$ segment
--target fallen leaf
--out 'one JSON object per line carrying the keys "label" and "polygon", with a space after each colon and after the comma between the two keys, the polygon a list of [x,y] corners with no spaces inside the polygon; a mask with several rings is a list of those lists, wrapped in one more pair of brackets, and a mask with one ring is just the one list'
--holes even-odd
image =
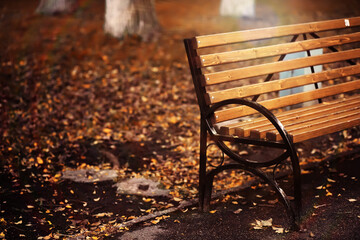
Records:
{"label": "fallen leaf", "polygon": [[242,209],[240,208],[234,211],[235,214],[240,214],[238,213],[242,212]]}
{"label": "fallen leaf", "polygon": [[151,222],[152,224],[156,224],[160,222],[160,220],[158,219],[153,220]]}
{"label": "fallen leaf", "polygon": [[272,226],[272,228],[275,232],[279,234],[283,234],[284,232],[284,228],[280,227],[278,227]]}
{"label": "fallen leaf", "polygon": [[327,178],[328,183],[329,182],[333,182],[332,183],[336,182],[336,181],[329,178]]}
{"label": "fallen leaf", "polygon": [[209,213],[213,214],[217,212],[217,210],[208,211],[211,212]]}
{"label": "fallen leaf", "polygon": [[150,198],[143,198],[141,199],[145,202],[149,202],[153,200]]}
{"label": "fallen leaf", "polygon": [[328,204],[323,204],[321,205],[314,205],[313,207],[316,209],[323,207],[324,207]]}
{"label": "fallen leaf", "polygon": [[278,199],[274,199],[276,200],[269,200],[268,203],[271,204],[276,204],[278,201]]}
{"label": "fallen leaf", "polygon": [[43,164],[44,162],[42,158],[38,157],[37,158],[37,163],[39,164]]}
{"label": "fallen leaf", "polygon": [[272,221],[273,221],[271,217],[270,219],[263,221],[261,221],[263,226],[267,227],[268,226],[272,226]]}
{"label": "fallen leaf", "polygon": [[109,217],[113,215],[113,213],[111,212],[107,212],[103,213],[99,213],[94,215],[93,216],[97,218],[102,217],[106,217],[104,216]]}
{"label": "fallen leaf", "polygon": [[253,229],[259,230],[264,228],[262,227],[271,227],[272,225],[272,223],[273,219],[271,218],[267,220],[257,220],[255,221],[257,222],[250,224],[254,226]]}
{"label": "fallen leaf", "polygon": [[348,199],[349,202],[356,202],[358,200],[354,199]]}

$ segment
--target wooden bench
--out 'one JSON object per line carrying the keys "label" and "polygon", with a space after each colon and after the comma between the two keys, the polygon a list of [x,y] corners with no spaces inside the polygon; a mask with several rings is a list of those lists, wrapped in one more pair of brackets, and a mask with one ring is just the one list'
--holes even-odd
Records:
{"label": "wooden bench", "polygon": [[[301,209],[301,175],[298,157],[294,144],[313,138],[339,131],[359,125],[360,121],[360,80],[355,76],[360,74],[360,67],[357,60],[360,56],[359,42],[360,38],[360,17],[315,22],[200,36],[184,40],[186,50],[201,115],[199,189],[200,208],[206,212],[209,208],[214,176],[222,171],[230,169],[242,169],[262,178],[275,189],[285,207],[293,225],[297,225]],[[269,176],[262,168],[275,167],[285,160],[290,160],[294,182],[294,203],[290,202],[273,177]],[[235,151],[231,146],[236,144],[248,144],[280,149],[280,156],[262,161],[247,158]],[[231,159],[214,167],[208,166],[207,149],[209,140]],[[313,84],[315,89],[279,97],[279,91],[303,86]],[[308,74],[279,79],[279,73],[304,68],[310,69]],[[284,61],[287,54],[305,52],[304,57]],[[324,54],[312,56],[310,50],[322,49]],[[308,106],[299,106],[299,104],[316,100],[315,104]],[[314,66],[322,66],[322,71],[314,72]]]}

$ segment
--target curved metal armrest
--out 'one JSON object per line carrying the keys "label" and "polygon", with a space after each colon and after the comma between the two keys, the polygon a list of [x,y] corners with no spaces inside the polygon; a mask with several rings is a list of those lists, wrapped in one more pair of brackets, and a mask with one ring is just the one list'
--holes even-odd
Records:
{"label": "curved metal armrest", "polygon": [[245,99],[235,98],[234,99],[230,99],[219,102],[214,104],[205,114],[205,119],[207,126],[208,129],[211,135],[217,135],[217,133],[213,125],[210,120],[210,117],[214,114],[216,110],[227,105],[234,104],[244,105],[254,109],[256,110],[269,120],[274,126],[278,131],[282,137],[283,141],[291,144],[292,142],[290,135],[288,134],[283,125],[280,121],[273,113],[263,106],[257,102]]}

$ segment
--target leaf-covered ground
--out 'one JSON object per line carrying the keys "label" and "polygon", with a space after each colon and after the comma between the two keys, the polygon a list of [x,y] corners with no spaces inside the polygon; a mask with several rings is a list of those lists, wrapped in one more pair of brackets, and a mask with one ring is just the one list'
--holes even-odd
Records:
{"label": "leaf-covered ground", "polygon": [[[1,3],[0,44],[0,238],[13,239],[54,239],[89,233],[95,239],[105,235],[121,223],[157,211],[177,206],[182,199],[194,199],[197,195],[197,163],[199,151],[199,114],[182,43],[182,38],[195,34],[187,24],[182,31],[173,28],[163,32],[158,41],[145,43],[136,38],[127,38],[121,41],[103,34],[104,8],[102,1],[82,1],[77,12],[60,16],[35,16],[36,1],[15,1],[11,3]],[[68,169],[108,169],[117,168],[119,180],[140,176],[159,181],[164,189],[171,189],[171,197],[150,198],[117,194],[112,182],[78,183],[62,180],[62,172]],[[230,173],[219,176],[216,188],[230,187],[251,177]],[[157,9],[164,14],[158,18],[164,20],[171,1],[158,1],[163,3]],[[318,158],[324,157],[320,150],[311,153]],[[357,141],[356,136],[346,133],[349,141]],[[180,6],[178,11],[186,13],[186,7]],[[339,150],[338,143],[331,151]],[[161,217],[154,220],[153,225],[160,221]],[[216,1],[209,1],[214,5]]]}
{"label": "leaf-covered ground", "polygon": [[[104,34],[102,29],[104,9],[102,4],[91,1],[82,5],[75,13],[63,16],[43,16],[33,15],[36,4],[23,1],[17,4],[2,4],[0,81],[1,133],[0,153],[1,165],[0,170],[1,238],[14,239],[43,237],[47,239],[72,235],[84,231],[102,231],[108,226],[159,210],[176,205],[180,198],[192,198],[196,196],[198,133],[198,113],[190,77],[185,60],[181,37],[171,34],[163,34],[158,42],[143,43],[138,38],[130,38],[120,41]],[[62,172],[67,169],[108,169],[114,167],[119,170],[119,180],[139,176],[147,177],[160,182],[165,189],[171,189],[176,201],[169,199],[150,199],[116,194],[111,183],[79,184],[61,180]]]}

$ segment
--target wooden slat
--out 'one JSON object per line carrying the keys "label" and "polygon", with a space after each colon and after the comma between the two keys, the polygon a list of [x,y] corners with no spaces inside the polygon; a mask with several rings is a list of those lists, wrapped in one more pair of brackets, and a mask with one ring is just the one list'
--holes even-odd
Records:
{"label": "wooden slat", "polygon": [[317,137],[327,134],[333,133],[336,132],[356,126],[360,125],[360,120],[359,116],[355,116],[353,119],[345,121],[346,122],[336,122],[330,125],[324,126],[320,128],[315,129],[311,131],[307,131],[297,132],[295,137],[292,138],[295,143],[300,142]]}
{"label": "wooden slat", "polygon": [[[316,112],[321,112],[328,109],[332,110],[333,109],[344,108],[342,107],[349,106],[360,105],[360,96],[354,96],[356,97],[351,97],[347,99],[339,99],[332,101],[305,107],[294,109],[288,111],[282,112],[275,114],[278,119],[282,122],[288,119],[303,115],[307,115]],[[226,125],[221,127],[220,133],[226,135],[236,135],[240,137],[248,137],[250,134],[250,130],[272,125],[269,120],[264,117],[260,117],[250,121],[240,122]]]}
{"label": "wooden slat", "polygon": [[342,77],[350,76],[351,75],[360,74],[360,65],[354,65],[341,68],[333,69],[325,71],[318,73],[311,74],[298,76],[285,79],[274,80],[274,81],[248,85],[241,87],[229,89],[213,92],[208,92],[205,96],[207,104],[213,104],[220,101],[228,99],[237,98],[242,98],[277,91],[301,86],[324,81]]}
{"label": "wooden slat", "polygon": [[202,85],[211,85],[242,79],[264,75],[274,73],[286,71],[329,63],[351,59],[358,58],[360,57],[360,49],[353,49],[353,50],[331,53],[315,56],[301,58],[290,60],[257,65],[241,68],[218,72],[212,73],[204,74],[202,81]]}
{"label": "wooden slat", "polygon": [[[303,128],[294,130],[292,131],[288,131],[292,137],[294,142],[298,142],[313,138],[338,131],[352,127],[360,124],[360,111],[359,113],[347,116],[343,116],[338,118],[333,118],[327,121],[325,121],[311,125],[305,126]],[[281,137],[277,133],[273,132],[269,132],[267,135],[267,139],[274,141],[280,141]]]}
{"label": "wooden slat", "polygon": [[198,61],[202,67],[214,66],[215,65],[230,63],[261,58],[304,51],[309,50],[339,45],[360,41],[360,33],[356,31],[356,33],[340,35],[330,37],[326,37],[318,39],[314,39],[294,42],[262,47],[241,50],[225,52],[203,55],[200,56]]}
{"label": "wooden slat", "polygon": [[[267,100],[260,102],[263,106],[270,110],[271,110],[288,106],[317,99],[352,91],[360,88],[360,80],[353,81],[336,85],[310,91],[290,95],[273,99]],[[226,109],[215,112],[214,117],[214,122],[220,122],[229,120],[237,118],[248,115],[258,113],[254,110],[245,106],[233,107],[235,108]]]}
{"label": "wooden slat", "polygon": [[[328,109],[324,111],[320,112],[315,112],[311,114],[303,115],[289,119],[281,121],[287,131],[291,132],[292,131],[299,130],[310,125],[326,122],[341,115],[343,117],[347,116],[351,116],[357,113],[360,113],[360,106],[355,106],[343,106],[342,109]],[[250,137],[258,139],[265,138],[267,133],[276,130],[272,125],[268,125],[270,126],[266,126],[251,130]]]}
{"label": "wooden slat", "polygon": [[292,35],[307,33],[324,31],[344,28],[356,26],[360,26],[360,17],[355,17],[353,18],[332,20],[298,24],[265,28],[249,30],[218,34],[199,36],[194,39],[195,44],[193,45],[197,48],[201,48],[229,44],[241,42],[271,38]]}

